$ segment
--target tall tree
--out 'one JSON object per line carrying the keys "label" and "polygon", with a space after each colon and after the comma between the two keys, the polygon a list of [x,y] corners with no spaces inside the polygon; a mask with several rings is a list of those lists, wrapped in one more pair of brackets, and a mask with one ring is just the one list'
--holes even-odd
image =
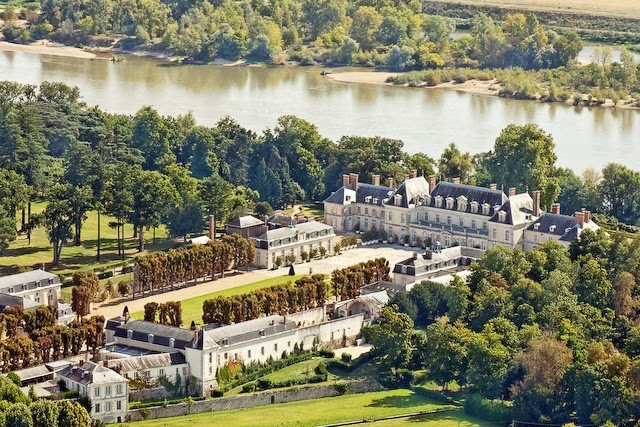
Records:
{"label": "tall tree", "polygon": [[72,237],[71,228],[74,222],[73,211],[68,195],[71,187],[67,184],[56,184],[50,188],[48,196],[48,203],[43,213],[43,221],[48,233],[49,240],[53,246],[53,265],[59,264],[63,245]]}

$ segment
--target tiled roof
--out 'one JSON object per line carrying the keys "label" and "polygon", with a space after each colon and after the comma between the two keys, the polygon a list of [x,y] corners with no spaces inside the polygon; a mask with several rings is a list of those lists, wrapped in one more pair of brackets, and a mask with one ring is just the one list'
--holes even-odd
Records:
{"label": "tiled roof", "polygon": [[115,322],[107,322],[107,329],[115,330],[114,337],[127,338],[128,330],[132,331],[132,340],[149,343],[149,334],[153,334],[153,339],[152,344],[168,347],[170,338],[174,338],[174,348],[184,348],[192,344],[194,336],[194,332],[187,329],[145,321],[134,320],[119,326],[115,326]]}
{"label": "tiled roof", "polygon": [[[566,215],[549,213],[544,213],[541,217],[529,226],[527,230],[559,236],[563,236],[567,233],[567,229],[573,229],[577,224],[575,217]],[[552,226],[556,226],[552,232],[551,230]],[[575,236],[577,239],[577,232]]]}
{"label": "tiled roof", "polygon": [[377,199],[375,204],[380,206],[383,204],[383,200],[392,196],[397,191],[393,188],[385,186],[374,185],[365,183],[359,183],[358,188],[355,192],[351,189],[344,186],[334,192],[323,201],[329,203],[346,204],[346,196],[355,194],[355,199],[350,202],[365,203],[368,197],[372,198],[366,204],[373,204],[374,199]]}
{"label": "tiled roof", "polygon": [[229,222],[227,225],[238,228],[245,228],[264,224],[264,222],[250,215],[245,215],[247,216],[242,216]]}
{"label": "tiled roof", "polygon": [[273,315],[225,326],[210,325],[204,327],[202,331],[203,336],[202,343],[202,349],[208,349],[223,345],[223,340],[228,345],[232,345],[274,335],[284,332],[296,330],[297,326],[296,323],[290,320],[285,322],[285,318],[279,315]]}
{"label": "tiled roof", "polygon": [[18,285],[26,284],[44,280],[53,279],[53,283],[60,283],[59,277],[57,275],[47,272],[43,270],[34,270],[27,272],[21,273],[8,276],[0,277],[0,291],[6,288],[12,287]]}
{"label": "tiled roof", "polygon": [[301,223],[293,227],[284,227],[268,230],[257,238],[258,240],[267,241],[272,241],[290,238],[295,238],[298,233],[312,233],[327,230],[325,231],[333,233],[333,228],[332,226],[315,221],[309,221],[307,222]]}
{"label": "tiled roof", "polygon": [[435,199],[438,195],[444,200],[450,197],[457,203],[459,197],[464,196],[467,200],[466,212],[471,212],[471,203],[475,201],[479,204],[478,213],[482,212],[481,207],[483,204],[487,204],[492,208],[498,205],[502,206],[507,200],[507,196],[500,190],[492,190],[488,188],[463,184],[456,184],[444,181],[440,181],[431,192],[431,201],[430,206],[435,207]]}
{"label": "tiled roof", "polygon": [[12,306],[19,306],[26,310],[34,309],[42,305],[30,299],[8,294],[4,294],[0,293],[0,310],[4,310],[4,308]]}
{"label": "tiled roof", "polygon": [[95,384],[110,384],[123,382],[127,382],[127,379],[126,379],[111,369],[105,367],[101,364],[97,364],[92,362],[84,362],[83,366],[70,365],[62,369],[58,374],[61,377],[69,379],[73,381],[84,385]]}

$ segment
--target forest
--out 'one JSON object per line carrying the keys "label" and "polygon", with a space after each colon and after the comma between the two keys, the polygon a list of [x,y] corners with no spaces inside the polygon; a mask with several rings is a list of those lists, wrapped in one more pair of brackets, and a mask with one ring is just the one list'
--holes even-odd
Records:
{"label": "forest", "polygon": [[449,286],[433,282],[417,283],[408,293],[397,293],[384,310],[381,320],[362,332],[374,346],[374,355],[381,372],[380,376],[396,383],[430,381],[445,391],[460,388],[465,392],[465,412],[489,421],[504,424],[511,421],[557,425],[573,422],[579,425],[637,425],[640,402],[640,288],[636,282],[640,264],[640,238],[612,237],[598,229],[598,233],[586,231],[568,249],[556,243],[547,243],[530,252],[503,247],[489,248],[480,261],[472,265],[469,281],[456,277]]}
{"label": "forest", "polygon": [[[44,227],[54,248],[53,265],[60,261],[61,246],[82,243],[82,227],[89,210],[114,218],[102,226],[118,230],[118,242],[124,241],[124,224],[132,224],[139,241],[139,250],[144,250],[145,232],[164,224],[172,236],[184,239],[203,230],[205,216],[213,214],[221,224],[247,212],[263,215],[296,202],[321,200],[340,187],[342,173],[356,172],[367,182],[373,173],[392,178],[399,185],[408,172],[415,169],[423,177],[437,172],[440,179],[460,178],[463,183],[485,186],[494,183],[503,188],[517,187],[521,191],[542,190],[542,206],[548,209],[555,202],[560,202],[564,212],[570,214],[584,207],[602,215],[601,220],[608,228],[634,232],[640,217],[640,173],[619,164],[609,164],[600,171],[587,170],[579,176],[569,169],[557,166],[553,137],[535,125],[507,126],[496,139],[493,151],[474,154],[462,152],[452,143],[437,159],[429,156],[433,153],[406,153],[400,140],[378,137],[345,136],[336,141],[323,137],[315,125],[294,116],[282,116],[274,127],[259,134],[244,128],[230,117],[223,118],[213,127],[198,126],[190,114],[174,117],[164,117],[150,107],[144,107],[132,116],[105,112],[82,102],[79,90],[60,83],[44,83],[39,87],[0,81],[0,248],[6,248],[19,231],[28,237],[35,227]],[[46,201],[46,207],[41,214],[31,213],[31,202]]]}

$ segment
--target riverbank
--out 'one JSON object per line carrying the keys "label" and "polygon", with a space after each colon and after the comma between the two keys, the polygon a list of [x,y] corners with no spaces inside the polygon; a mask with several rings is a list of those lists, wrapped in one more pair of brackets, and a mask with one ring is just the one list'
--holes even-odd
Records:
{"label": "riverbank", "polygon": [[55,43],[52,43],[46,40],[43,40],[27,45],[11,43],[4,41],[0,41],[0,50],[12,52],[20,52],[44,55],[49,55],[85,59],[95,59],[99,57],[96,53],[80,48],[67,46]]}

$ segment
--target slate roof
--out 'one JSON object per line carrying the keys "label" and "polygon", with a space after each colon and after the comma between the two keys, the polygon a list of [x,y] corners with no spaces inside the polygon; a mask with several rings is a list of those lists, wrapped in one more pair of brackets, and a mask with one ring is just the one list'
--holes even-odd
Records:
{"label": "slate roof", "polygon": [[223,345],[223,341],[226,340],[226,345],[233,345],[258,339],[262,337],[266,337],[297,329],[296,322],[289,320],[285,322],[285,318],[279,315],[273,315],[225,326],[211,325],[206,325],[202,330],[202,340],[197,344],[200,349],[209,349]]}
{"label": "slate roof", "polygon": [[[360,203],[365,203],[366,198],[370,196],[372,201],[366,204],[374,204],[372,199],[377,199],[376,205],[382,206],[383,200],[392,197],[396,190],[392,188],[385,186],[374,185],[365,183],[359,183],[357,191],[355,193],[355,202]],[[343,186],[328,197],[323,201],[328,203],[345,204],[345,196],[353,193],[352,189]]]}
{"label": "slate roof", "polygon": [[119,368],[120,372],[143,371],[155,368],[163,368],[178,365],[186,364],[185,356],[182,353],[177,352],[173,353],[167,353],[147,355],[136,357],[108,360],[109,368]]}
{"label": "slate roof", "polygon": [[114,318],[114,322],[107,321],[107,329],[114,330],[114,337],[127,338],[127,331],[132,330],[132,340],[149,343],[148,337],[150,333],[154,335],[152,344],[169,347],[169,339],[174,338],[174,348],[183,349],[187,346],[191,346],[194,336],[194,332],[187,329],[145,321],[133,320],[120,326],[116,322]]}
{"label": "slate roof", "polygon": [[389,296],[392,296],[400,292],[406,292],[406,285],[392,282],[384,281],[378,281],[373,283],[366,285],[361,288],[361,295],[365,295],[374,293],[382,291],[386,291]]}
{"label": "slate roof", "polygon": [[308,221],[297,225],[294,227],[283,227],[270,230],[267,231],[258,237],[257,240],[268,241],[273,241],[291,238],[295,239],[297,233],[312,233],[324,231],[333,233],[333,228],[332,226],[315,221]]}
{"label": "slate roof", "polygon": [[504,211],[506,215],[504,222],[499,221],[499,210],[491,217],[490,222],[498,222],[511,225],[516,225],[523,224],[528,221],[527,216],[531,216],[533,212],[533,201],[527,192],[509,197],[507,202],[502,207],[500,211]]}
{"label": "slate roof", "polygon": [[402,202],[400,206],[408,208],[410,203],[416,198],[426,198],[429,194],[429,185],[424,177],[420,176],[420,177],[406,179],[397,190],[394,195],[402,195]]}
{"label": "slate roof", "polygon": [[333,230],[332,226],[316,221],[309,221],[307,222],[301,223],[295,226],[295,229],[302,233],[311,233],[318,232],[326,230]]}
{"label": "slate roof", "polygon": [[[566,215],[549,213],[544,213],[541,217],[529,226],[527,230],[559,236],[563,236],[569,233],[565,230],[576,228],[574,235],[577,238],[577,222],[575,217]],[[550,231],[550,227],[554,225],[556,226],[553,232]],[[536,224],[538,225],[536,230]]]}
{"label": "slate roof", "polygon": [[54,274],[41,270],[35,270],[27,272],[21,273],[8,276],[0,277],[0,292],[4,292],[8,288],[30,283],[33,283],[37,281],[45,281],[52,279],[54,284],[59,284],[60,280],[58,276]]}
{"label": "slate roof", "polygon": [[42,305],[27,298],[22,297],[8,294],[4,294],[0,293],[0,311],[7,307],[14,306],[19,306],[23,308],[23,310],[28,310],[35,309]]}
{"label": "slate roof", "polygon": [[250,215],[245,215],[247,216],[242,216],[229,222],[227,226],[238,228],[246,228],[259,225],[263,225],[264,222]]}
{"label": "slate roof", "polygon": [[[69,379],[73,381],[84,385],[95,384],[110,384],[123,382],[127,383],[127,379],[126,379],[111,369],[105,367],[101,364],[97,364],[92,362],[84,362],[83,366],[75,365],[70,365],[62,369],[58,374],[61,377]],[[83,378],[83,373],[85,374]]]}
{"label": "slate roof", "polygon": [[53,374],[52,370],[50,370],[47,366],[43,365],[39,365],[32,367],[15,371],[13,372],[19,377],[21,381],[26,381],[32,379],[49,376]]}
{"label": "slate roof", "polygon": [[[435,197],[440,196],[445,200],[450,197],[456,201],[455,210],[458,210],[457,205],[457,200],[461,195],[467,198],[466,212],[471,212],[471,203],[474,201],[479,204],[478,214],[482,212],[481,206],[486,203],[492,208],[497,205],[502,206],[508,199],[506,195],[500,190],[492,190],[488,188],[463,184],[455,184],[450,182],[440,181],[431,192],[431,201],[430,206],[435,208]],[[447,205],[443,201],[443,207]]]}

